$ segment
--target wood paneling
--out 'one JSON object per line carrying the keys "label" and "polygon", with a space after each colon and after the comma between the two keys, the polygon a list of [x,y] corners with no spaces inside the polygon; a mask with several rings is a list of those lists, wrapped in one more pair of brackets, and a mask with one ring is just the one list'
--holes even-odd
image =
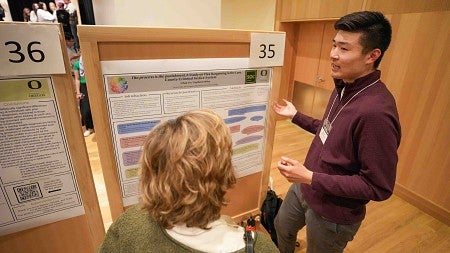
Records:
{"label": "wood paneling", "polygon": [[334,28],[334,21],[318,21],[314,22],[297,22],[298,32],[296,39],[297,45],[297,53],[295,59],[295,66],[294,79],[297,81],[330,90],[334,90],[334,82],[331,76],[330,57],[330,53],[334,36],[335,38],[336,31]]}
{"label": "wood paneling", "polygon": [[334,28],[334,21],[330,21],[326,22],[322,22],[324,26],[322,39],[321,44],[321,49],[319,65],[318,70],[318,79],[316,85],[319,87],[329,90],[333,90],[335,86],[333,78],[331,76],[331,65],[330,52],[332,48],[333,40],[336,34],[336,30]]}
{"label": "wood paneling", "polygon": [[411,194],[423,197],[427,202],[419,201],[415,204],[434,213],[439,209],[440,217],[446,217],[446,222],[450,225],[450,155],[448,147],[450,143],[450,66],[449,62],[450,52],[448,45],[450,45],[450,12],[435,12],[404,14],[396,14],[391,17],[393,28],[393,39],[391,47],[383,60],[381,67],[383,74],[383,79],[393,92],[397,102],[402,128],[402,140],[399,152],[399,158],[397,182],[405,188],[402,194]]}
{"label": "wood paneling", "polygon": [[315,93],[312,110],[311,116],[315,118],[322,119],[323,116],[325,112],[326,106],[327,105],[332,91],[318,87],[315,88]]}
{"label": "wood paneling", "polygon": [[392,0],[367,0],[366,6],[366,10],[377,11],[383,12],[385,14],[390,14],[413,13],[431,12],[442,11],[446,11],[450,10],[450,1],[446,0]]}
{"label": "wood paneling", "polygon": [[302,23],[298,24],[298,34],[296,40],[297,52],[295,60],[295,68],[294,77],[295,81],[296,81],[311,85],[315,85],[317,80],[318,71],[321,53],[324,26],[322,22],[310,22],[306,23]]}
{"label": "wood paneling", "polygon": [[53,252],[76,253],[89,253],[94,252],[97,247],[101,242],[105,234],[102,223],[99,230],[95,230],[96,234],[93,236],[98,238],[96,242],[92,244],[92,234],[89,234],[89,228],[84,215],[68,219],[43,226],[38,227],[24,231],[0,237],[0,252],[17,253],[27,252],[28,253],[42,253]]}
{"label": "wood paneling", "polygon": [[213,42],[201,43],[190,43],[168,42],[137,43],[131,42],[108,42],[99,44],[99,50],[100,58],[104,60],[128,60],[151,59],[172,59],[195,58],[223,58],[227,57],[232,58],[239,58],[248,56],[250,49],[249,43],[228,43],[225,45],[222,43]]}
{"label": "wood paneling", "polygon": [[327,103],[328,103],[330,95],[331,95],[331,91],[326,89],[297,82],[295,82],[295,87],[293,95],[292,102],[296,109],[301,112],[312,117],[320,119],[323,117]]}
{"label": "wood paneling", "polygon": [[[293,95],[294,89],[294,84],[295,62],[295,58],[297,54],[297,25],[294,23],[282,23],[278,22],[280,31],[286,32],[285,52],[284,63],[282,70],[279,94],[279,96],[275,98],[275,101],[281,101],[281,99],[291,99]],[[281,119],[281,116],[276,119]]]}
{"label": "wood paneling", "polygon": [[364,0],[282,0],[280,20],[284,22],[285,21],[307,20],[312,19],[337,18],[351,12],[362,10],[363,6]]}
{"label": "wood paneling", "polygon": [[313,107],[315,93],[316,87],[306,84],[298,82],[295,82],[294,87],[295,85],[292,100],[292,102],[296,109],[300,112],[309,115],[311,115]]}

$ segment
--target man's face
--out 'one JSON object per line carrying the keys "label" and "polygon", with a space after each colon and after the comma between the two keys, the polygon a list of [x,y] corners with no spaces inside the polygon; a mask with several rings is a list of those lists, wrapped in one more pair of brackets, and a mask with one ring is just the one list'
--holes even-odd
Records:
{"label": "man's face", "polygon": [[66,41],[66,46],[70,48],[72,48],[74,45],[74,39],[69,39],[67,40]]}
{"label": "man's face", "polygon": [[358,78],[366,75],[373,71],[373,62],[370,58],[370,52],[366,54],[362,53],[363,48],[360,42],[361,33],[349,32],[339,30],[333,40],[333,45],[330,53],[331,63],[331,77],[344,80],[346,83],[350,83]]}

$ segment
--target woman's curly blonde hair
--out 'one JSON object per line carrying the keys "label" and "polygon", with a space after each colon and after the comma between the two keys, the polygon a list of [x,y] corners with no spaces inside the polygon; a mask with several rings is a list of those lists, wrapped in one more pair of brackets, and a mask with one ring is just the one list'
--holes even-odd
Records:
{"label": "woman's curly blonde hair", "polygon": [[174,119],[160,124],[153,129],[144,142],[141,163],[140,192],[141,196],[141,204],[150,214],[155,219],[166,228],[171,228],[177,224],[184,224],[189,227],[196,227],[208,229],[207,225],[220,217],[221,208],[227,204],[224,197],[228,189],[232,187],[236,182],[232,160],[232,142],[229,129],[224,123],[220,116],[211,110],[203,109],[189,112]]}

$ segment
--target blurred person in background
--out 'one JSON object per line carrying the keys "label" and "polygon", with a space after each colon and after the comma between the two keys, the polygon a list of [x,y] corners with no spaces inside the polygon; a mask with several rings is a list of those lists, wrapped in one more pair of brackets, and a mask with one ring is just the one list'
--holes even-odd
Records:
{"label": "blurred person in background", "polygon": [[31,10],[29,8],[25,7],[24,9],[23,7],[23,21],[26,22],[30,22],[30,14]]}

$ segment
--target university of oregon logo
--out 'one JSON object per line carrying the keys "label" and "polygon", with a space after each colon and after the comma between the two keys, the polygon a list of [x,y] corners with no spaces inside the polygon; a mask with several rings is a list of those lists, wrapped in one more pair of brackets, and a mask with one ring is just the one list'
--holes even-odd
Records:
{"label": "university of oregon logo", "polygon": [[256,83],[256,79],[257,71],[255,70],[246,70],[245,73],[245,84],[249,84]]}

